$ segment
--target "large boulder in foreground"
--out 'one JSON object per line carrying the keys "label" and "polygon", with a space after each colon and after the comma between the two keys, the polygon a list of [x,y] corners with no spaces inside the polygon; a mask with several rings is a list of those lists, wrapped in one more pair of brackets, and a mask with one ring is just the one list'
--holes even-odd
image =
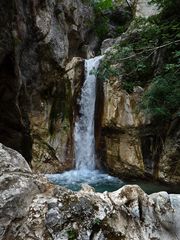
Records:
{"label": "large boulder in foreground", "polygon": [[32,176],[31,170],[29,166],[23,157],[17,152],[0,144],[0,239],[14,239],[13,237],[9,238],[8,236],[8,232],[14,222],[18,222],[23,220],[27,216],[31,202],[35,195],[41,191],[39,189],[40,185],[37,180]]}
{"label": "large boulder in foreground", "polygon": [[112,240],[116,239],[131,240],[147,240],[151,239],[175,240],[180,237],[179,220],[180,222],[180,195],[168,194],[165,192],[156,193],[149,196],[145,193],[136,185],[132,186],[128,185],[114,192],[96,193],[89,185],[83,185],[82,190],[78,192],[73,192],[62,187],[53,185],[47,182],[47,180],[41,176],[33,175],[30,170],[24,159],[15,151],[0,145],[0,164],[1,168],[0,179],[0,240],[22,240],[26,239],[47,240],[67,240],[71,239],[86,240]]}

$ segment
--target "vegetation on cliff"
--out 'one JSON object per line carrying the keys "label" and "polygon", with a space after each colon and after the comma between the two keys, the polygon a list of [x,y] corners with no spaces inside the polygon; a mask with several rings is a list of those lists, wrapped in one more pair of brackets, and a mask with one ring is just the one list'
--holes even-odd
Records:
{"label": "vegetation on cliff", "polygon": [[134,86],[141,86],[146,89],[145,93],[142,99],[140,106],[146,113],[151,115],[154,119],[163,120],[171,119],[173,114],[179,114],[180,98],[180,83],[179,79],[180,75],[179,69],[180,65],[180,53],[179,49],[180,43],[180,18],[178,11],[180,5],[180,1],[160,0],[154,0],[150,3],[156,3],[161,8],[161,12],[158,15],[150,17],[148,19],[137,17],[131,24],[127,32],[121,35],[120,41],[111,50],[106,53],[104,60],[99,71],[99,77],[104,80],[116,78],[120,81],[123,88],[129,93],[133,92]]}
{"label": "vegetation on cliff", "polygon": [[108,37],[116,37],[118,36],[125,31],[126,31],[132,19],[132,10],[130,6],[126,0],[126,4],[122,7],[123,0],[112,1],[114,0],[86,0],[93,8],[94,9],[95,17],[93,25],[93,29],[97,35],[100,41],[102,41]]}

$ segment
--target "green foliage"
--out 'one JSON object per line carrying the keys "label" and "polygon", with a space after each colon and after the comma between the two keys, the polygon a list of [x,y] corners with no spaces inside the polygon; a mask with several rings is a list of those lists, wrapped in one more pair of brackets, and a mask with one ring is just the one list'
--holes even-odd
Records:
{"label": "green foliage", "polygon": [[173,74],[173,72],[170,72],[163,75],[158,76],[154,78],[153,82],[148,90],[143,97],[141,104],[141,106],[145,111],[146,113],[151,115],[154,119],[159,120],[167,120],[171,119],[172,114],[176,112],[179,109],[180,105],[180,75],[178,74]]}
{"label": "green foliage", "polygon": [[91,2],[96,12],[101,11],[108,10],[113,8],[113,1],[111,0],[92,0]]}
{"label": "green foliage", "polygon": [[96,33],[101,40],[103,40],[108,33],[108,29],[109,19],[106,17],[102,15],[101,16],[96,15],[96,18],[95,25],[94,29]]}
{"label": "green foliage", "polygon": [[76,240],[77,238],[77,232],[73,227],[72,229],[68,229],[67,232],[68,236],[68,240]]}
{"label": "green foliage", "polygon": [[[101,41],[105,39],[110,31],[110,21],[109,17],[107,13],[110,11],[114,11],[121,3],[123,1],[119,0],[115,1],[111,0],[91,0],[89,1],[94,10],[95,14],[95,19],[93,28],[96,33]],[[112,31],[111,34],[114,36],[112,37],[116,37],[126,29],[129,24],[131,17],[130,10],[128,9],[126,13],[126,17],[124,17],[126,24],[122,25],[121,25]]]}
{"label": "green foliage", "polygon": [[95,20],[94,29],[97,34],[102,41],[108,33],[108,29],[109,19],[105,16],[104,11],[108,10],[113,9],[113,4],[112,0],[91,0],[91,5],[93,6],[95,14]]}
{"label": "green foliage", "polygon": [[161,14],[148,18],[150,19],[138,18],[136,19],[131,26],[132,31],[129,32],[124,39],[109,52],[105,56],[98,73],[99,79],[106,81],[107,79],[113,81],[114,78],[119,81],[121,85],[127,92],[132,93],[134,86],[139,85],[147,89],[141,103],[141,108],[155,119],[162,121],[170,119],[174,113],[178,113],[180,106],[180,78],[179,74],[180,64],[180,18],[178,13],[177,15],[177,7],[180,7],[180,1],[160,0],[152,0],[151,2],[157,3],[162,9]]}
{"label": "green foliage", "polygon": [[95,218],[93,224],[94,225],[100,225],[101,224],[101,220],[99,218]]}
{"label": "green foliage", "polygon": [[[136,36],[129,36],[129,38],[122,42],[113,49],[110,53],[106,54],[105,58],[99,69],[99,78],[103,80],[111,79],[115,77],[121,81],[123,88],[127,91],[132,93],[134,86],[139,85],[144,86],[152,76],[154,68],[152,64],[152,59],[153,55],[151,50],[148,49],[155,46],[156,37],[155,32],[156,31],[153,27],[152,36],[148,31],[148,26],[146,26],[146,31],[150,34],[145,34],[143,31]],[[149,48],[143,50],[147,45],[147,41],[149,44]],[[151,39],[153,35],[154,39]],[[132,40],[133,37],[133,42]]]}

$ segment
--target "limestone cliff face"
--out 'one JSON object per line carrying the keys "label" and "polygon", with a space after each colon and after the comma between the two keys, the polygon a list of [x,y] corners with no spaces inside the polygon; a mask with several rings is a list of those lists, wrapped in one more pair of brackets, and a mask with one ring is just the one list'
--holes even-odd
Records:
{"label": "limestone cliff face", "polygon": [[[71,83],[66,74],[65,67],[69,60],[74,56],[86,57],[91,55],[96,43],[91,27],[94,19],[92,9],[87,5],[78,0],[74,0],[58,1],[60,0],[38,1],[31,0],[29,1],[8,1],[2,0],[0,4],[0,65],[0,109],[1,113],[0,120],[0,142],[17,150],[30,162],[32,157],[32,139],[33,137],[33,166],[42,171],[41,164],[44,160],[49,166],[49,171],[56,171],[60,170],[59,160],[66,155],[71,156],[71,150],[67,150],[66,145],[70,146],[72,118],[73,97],[71,91]],[[30,135],[30,128],[32,131],[32,138]],[[52,160],[54,167],[50,167]],[[62,123],[62,118],[67,119]],[[53,136],[50,137],[49,130]],[[38,158],[41,162],[36,162]]]}
{"label": "limestone cliff face", "polygon": [[[176,117],[169,123],[160,124],[152,119],[139,110],[138,105],[145,90],[141,87],[134,87],[133,93],[128,93],[123,89],[119,80],[114,78],[104,82],[102,91],[104,92],[97,100],[97,108],[101,110],[101,118],[96,120],[101,122],[101,127],[98,123],[97,128],[101,129],[97,134],[96,138],[97,140],[97,151],[99,156],[102,160],[102,164],[112,173],[119,176],[124,177],[138,176],[143,177],[149,177],[170,183],[179,183],[180,170],[179,159],[180,154],[179,147],[179,116]],[[97,95],[99,90],[98,88]]]}
{"label": "limestone cliff face", "polygon": [[143,154],[141,146],[141,140],[139,132],[139,129],[149,122],[142,113],[138,113],[136,107],[139,100],[144,90],[140,87],[135,88],[133,94],[129,94],[121,88],[121,83],[117,80],[113,79],[104,83],[104,101],[104,105],[98,107],[103,107],[102,122],[102,133],[100,146],[99,152],[104,150],[102,160],[104,165],[113,173],[123,176],[142,176],[145,170],[143,158]]}
{"label": "limestone cliff face", "polygon": [[[121,177],[142,176],[150,176],[154,178],[160,178],[161,172],[162,169],[167,167],[167,162],[159,159],[168,157],[165,148],[169,149],[168,138],[163,152],[163,142],[165,138],[166,126],[160,126],[156,123],[152,122],[148,116],[143,114],[143,112],[139,111],[138,105],[145,90],[141,86],[134,87],[133,93],[128,93],[122,88],[121,83],[118,79],[112,79],[103,83],[103,88],[104,94],[99,101],[98,108],[103,108],[100,129],[101,127],[100,139],[97,145],[97,150],[102,160],[102,164],[113,173]],[[177,147],[173,150],[177,152]],[[166,173],[171,175],[170,172]],[[163,177],[161,177],[162,181]]]}
{"label": "limestone cliff face", "polygon": [[[141,115],[136,113],[135,108],[139,97],[137,93],[130,95],[125,91],[121,89],[119,81],[109,81],[104,84],[104,112],[102,122],[102,126],[104,130],[104,143],[106,147],[107,151],[106,155],[107,167],[114,170],[113,171],[117,173],[121,171],[123,175],[131,175],[131,170],[133,166],[138,172],[132,171],[137,175],[141,174],[144,169],[143,158],[141,148],[141,142],[138,136],[137,128],[143,125],[146,121],[145,117]],[[144,89],[139,88],[140,92]]]}

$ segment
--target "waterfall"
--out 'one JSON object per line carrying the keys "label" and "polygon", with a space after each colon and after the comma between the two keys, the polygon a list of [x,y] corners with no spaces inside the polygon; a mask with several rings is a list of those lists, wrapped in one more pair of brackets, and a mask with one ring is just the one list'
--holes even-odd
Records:
{"label": "waterfall", "polygon": [[95,150],[94,127],[94,114],[95,110],[96,90],[96,71],[103,56],[99,56],[85,61],[85,79],[84,84],[82,88],[80,103],[80,116],[77,120],[75,124],[74,136],[75,146],[75,166],[78,170],[82,169],[91,170],[95,169]]}
{"label": "waterfall", "polygon": [[95,169],[95,162],[96,158],[95,153],[94,125],[94,118],[96,95],[96,71],[98,67],[103,56],[99,56],[89,60],[85,60],[85,80],[83,86],[81,90],[81,96],[79,101],[80,109],[80,114],[75,123],[74,134],[74,140],[75,162],[75,169],[58,174],[47,174],[48,179],[52,182],[69,188],[76,191],[80,189],[82,183],[87,183],[92,186],[98,191],[108,191],[116,190],[123,185],[123,182],[117,178],[110,176],[106,173],[102,171]]}

